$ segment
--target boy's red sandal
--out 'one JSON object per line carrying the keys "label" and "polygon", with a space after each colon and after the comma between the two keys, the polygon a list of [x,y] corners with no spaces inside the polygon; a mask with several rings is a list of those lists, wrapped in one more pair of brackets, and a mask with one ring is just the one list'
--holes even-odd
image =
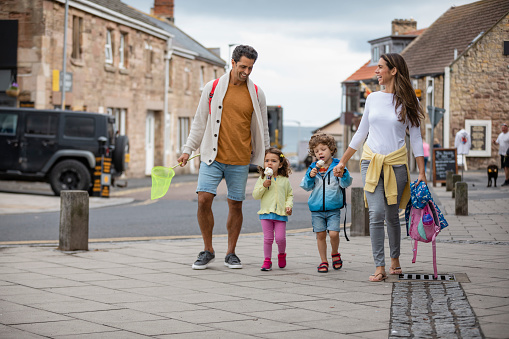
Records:
{"label": "boy's red sandal", "polygon": [[332,254],[332,265],[335,270],[337,270],[341,269],[343,265],[343,261],[341,259],[340,253],[336,253],[338,254]]}
{"label": "boy's red sandal", "polygon": [[318,269],[317,267],[319,273],[326,273],[328,272],[328,268],[329,266],[328,262],[322,262],[318,267]]}

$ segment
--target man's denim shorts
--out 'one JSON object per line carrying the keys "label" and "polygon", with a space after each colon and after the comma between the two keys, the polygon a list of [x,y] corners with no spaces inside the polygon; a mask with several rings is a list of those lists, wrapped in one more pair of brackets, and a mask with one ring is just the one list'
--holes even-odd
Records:
{"label": "man's denim shorts", "polygon": [[313,232],[334,231],[339,232],[341,223],[340,219],[340,209],[334,209],[336,210],[325,211],[311,212],[312,220]]}
{"label": "man's denim shorts", "polygon": [[249,169],[249,165],[229,165],[214,161],[211,165],[207,165],[205,162],[201,162],[200,167],[196,192],[207,192],[216,195],[217,188],[223,178],[225,178],[228,191],[227,198],[236,201],[244,201],[245,199],[246,186]]}

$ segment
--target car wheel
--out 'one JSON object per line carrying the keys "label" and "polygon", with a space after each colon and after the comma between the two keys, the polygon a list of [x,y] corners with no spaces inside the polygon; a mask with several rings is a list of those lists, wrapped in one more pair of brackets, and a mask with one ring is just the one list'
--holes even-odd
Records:
{"label": "car wheel", "polygon": [[113,151],[112,160],[116,172],[121,173],[127,170],[129,161],[129,141],[127,136],[121,135],[116,138],[115,145],[115,150]]}
{"label": "car wheel", "polygon": [[51,187],[55,195],[59,196],[62,190],[83,190],[88,191],[91,181],[91,176],[86,166],[82,163],[76,160],[64,160],[56,165],[52,170],[49,178]]}

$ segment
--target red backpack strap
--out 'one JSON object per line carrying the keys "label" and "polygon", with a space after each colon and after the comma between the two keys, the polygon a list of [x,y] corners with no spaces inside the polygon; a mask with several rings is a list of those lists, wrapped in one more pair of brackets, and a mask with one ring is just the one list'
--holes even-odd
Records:
{"label": "red backpack strap", "polygon": [[209,95],[209,114],[211,114],[211,101],[213,97],[215,90],[219,81],[219,78],[214,80],[211,91]]}
{"label": "red backpack strap", "polygon": [[258,100],[258,87],[255,83],[254,86],[256,91],[257,97]]}

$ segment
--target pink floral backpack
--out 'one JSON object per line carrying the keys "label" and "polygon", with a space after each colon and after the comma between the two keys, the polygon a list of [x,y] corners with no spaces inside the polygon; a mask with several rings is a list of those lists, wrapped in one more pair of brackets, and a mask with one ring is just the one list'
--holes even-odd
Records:
{"label": "pink floral backpack", "polygon": [[434,202],[429,191],[427,186],[422,182],[416,186],[414,181],[411,185],[411,200],[408,204],[406,209],[407,233],[414,240],[412,264],[416,262],[418,242],[432,243],[433,258],[434,278],[438,278],[437,272],[436,253],[436,238],[442,229],[448,226],[447,222]]}

